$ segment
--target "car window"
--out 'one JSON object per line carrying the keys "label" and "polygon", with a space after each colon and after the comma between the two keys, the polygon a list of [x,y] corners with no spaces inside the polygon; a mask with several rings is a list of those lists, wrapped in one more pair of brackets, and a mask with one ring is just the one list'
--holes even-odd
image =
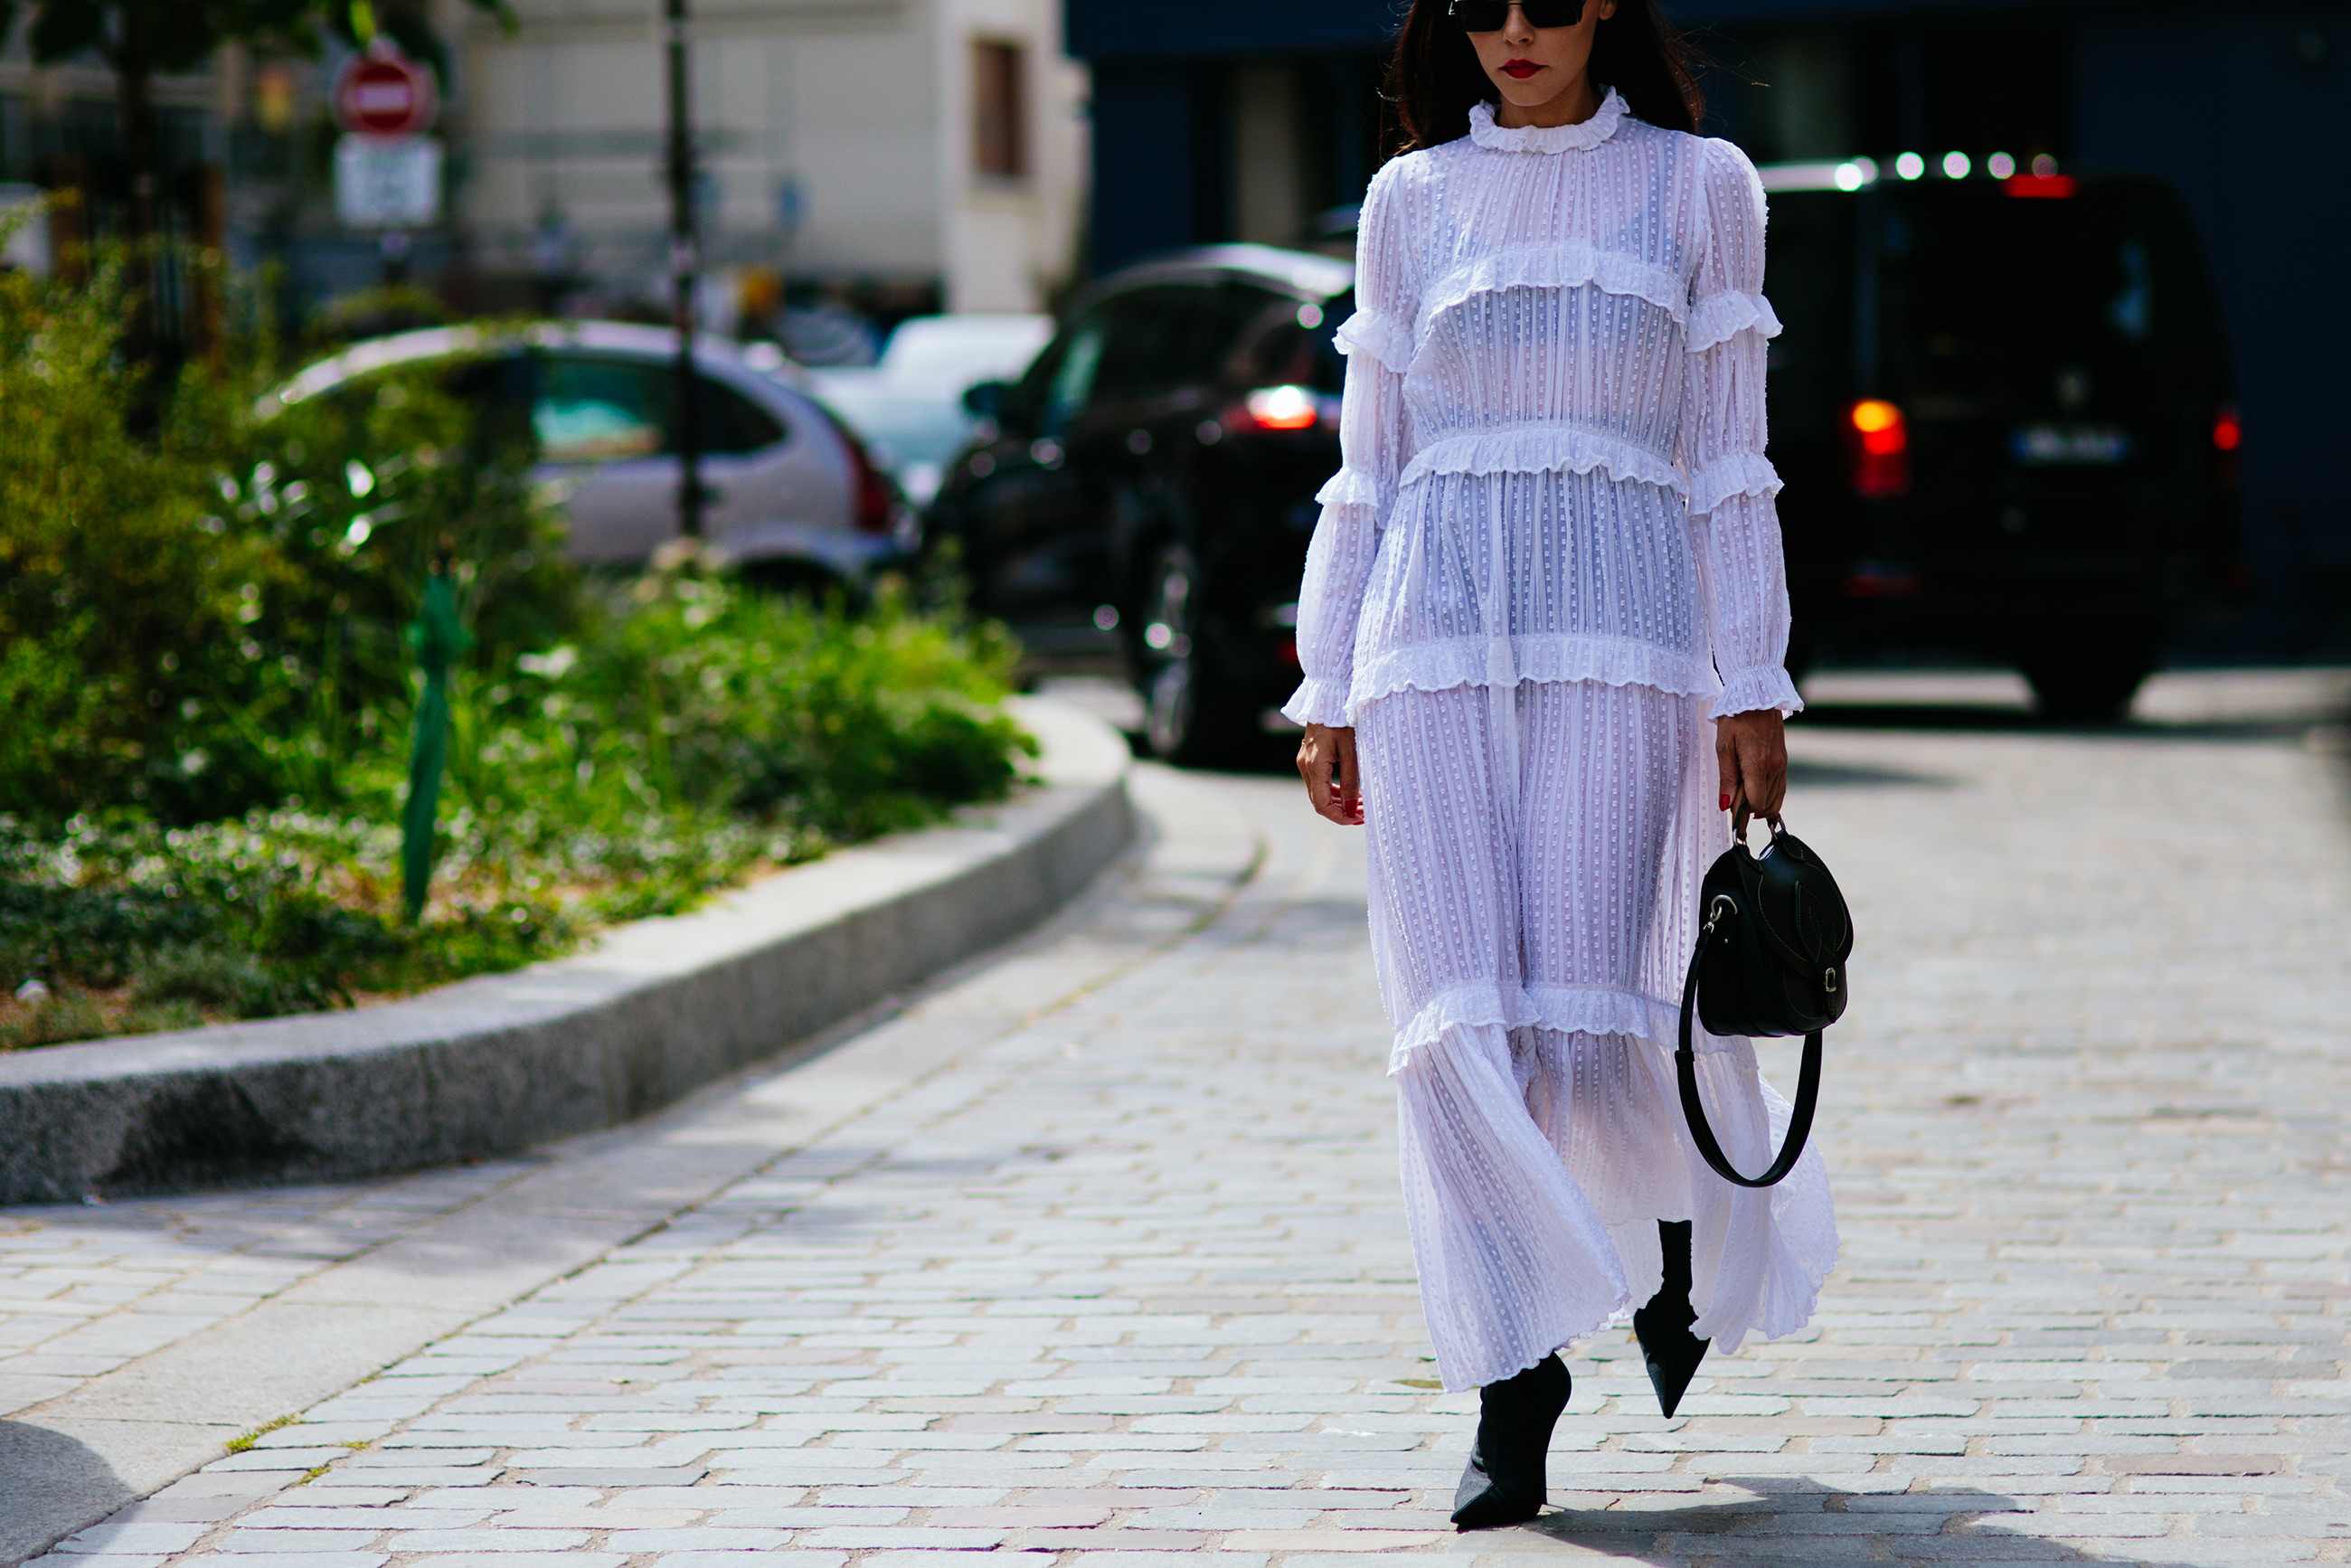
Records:
{"label": "car window", "polygon": [[1853,195],[1834,192],[1785,193],[1772,197],[1765,287],[1785,330],[1768,345],[1768,366],[1772,432],[1775,439],[1824,438],[1842,424],[1842,409],[1854,382],[1854,330],[1855,315],[1855,243],[1862,203]]}
{"label": "car window", "polygon": [[1170,391],[1188,381],[1197,356],[1196,331],[1202,290],[1185,286],[1160,286],[1123,293],[1106,303],[1107,331],[1092,401],[1093,404],[1145,400]]}
{"label": "car window", "polygon": [[1257,286],[1204,282],[1150,286],[1114,295],[1090,307],[1034,365],[1007,406],[1008,418],[1040,434],[1057,434],[1073,419],[1095,410],[1161,397],[1188,386],[1215,382],[1222,377],[1235,345],[1280,297]]}
{"label": "car window", "polygon": [[[623,357],[556,353],[541,359],[532,406],[532,426],[544,462],[590,463],[670,454],[676,450],[670,413],[675,382],[672,367],[658,361]],[[718,456],[763,450],[786,439],[782,422],[737,390],[705,376],[699,379],[703,451]]]}
{"label": "car window", "polygon": [[734,388],[705,376],[699,382],[702,402],[702,436],[705,451],[716,455],[751,454],[778,444],[785,438],[785,427],[773,414]]}
{"label": "car window", "polygon": [[2203,289],[2178,215],[2136,189],[2092,186],[2069,200],[1990,199],[1979,190],[1909,192],[1887,213],[1883,239],[1891,335],[1897,351],[1917,356],[1925,366],[1959,374],[2040,368],[2061,358],[2104,370],[2119,382],[2207,337]]}
{"label": "car window", "polygon": [[667,368],[649,361],[603,357],[549,355],[541,363],[532,409],[532,424],[543,460],[555,463],[588,463],[654,455],[669,446],[666,414],[671,383]]}
{"label": "car window", "polygon": [[1091,404],[1094,395],[1108,340],[1110,323],[1108,310],[1098,307],[1081,320],[1046,370],[1041,426],[1048,432],[1059,431]]}
{"label": "car window", "polygon": [[1354,298],[1351,292],[1317,305],[1252,289],[1244,327],[1226,371],[1230,380],[1254,386],[1301,385],[1333,394],[1343,391],[1345,363],[1332,341],[1338,327],[1354,311]]}

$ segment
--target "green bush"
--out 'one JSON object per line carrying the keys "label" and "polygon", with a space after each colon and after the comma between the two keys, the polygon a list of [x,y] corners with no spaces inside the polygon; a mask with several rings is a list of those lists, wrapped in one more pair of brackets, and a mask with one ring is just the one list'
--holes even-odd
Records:
{"label": "green bush", "polygon": [[162,401],[159,428],[133,434],[137,386],[121,356],[126,286],[118,267],[77,288],[16,271],[0,278],[0,800],[24,815],[55,819],[128,806],[178,822],[213,820],[294,798],[322,806],[340,798],[340,758],[405,726],[411,663],[402,638],[434,554],[445,549],[474,645],[471,668],[496,669],[571,632],[580,608],[577,575],[561,559],[561,518],[531,486],[529,432],[481,418],[463,394],[478,365],[395,371],[263,417],[257,400],[279,374],[274,340],[249,335],[218,361],[192,361]]}
{"label": "green bush", "polygon": [[404,786],[404,746],[393,735],[343,764],[343,810],[258,809],[230,821],[178,825],[120,810],[46,826],[0,817],[0,980],[30,977],[114,994],[130,1008],[196,1007],[211,1017],[263,1017],[329,1007],[553,956],[607,923],[682,911],[758,866],[797,863],[840,843],[938,820],[956,804],[1002,797],[1035,745],[993,706],[1006,689],[1015,652],[998,633],[955,632],[887,595],[861,617],[769,597],[690,570],[661,573],[585,602],[581,641],[523,658],[504,681],[471,675],[459,683],[433,896],[422,925],[408,925],[402,912],[397,810]]}
{"label": "green bush", "polygon": [[[489,363],[380,375],[271,413],[258,395],[281,373],[266,336],[183,371],[160,405],[161,426],[135,436],[120,344],[120,278],[103,272],[82,288],[0,273],[0,1049],[115,1030],[322,1009],[563,952],[604,923],[681,910],[755,867],[791,862],[1007,792],[1030,744],[999,711],[1015,653],[1002,634],[919,612],[888,592],[860,615],[760,595],[686,559],[632,583],[588,582],[561,559],[561,519],[532,486],[530,434],[484,417],[466,383]],[[436,552],[448,555],[471,649],[452,682],[453,723],[433,898],[413,925],[402,906],[399,829],[417,682],[402,637]],[[55,992],[34,1009],[4,998],[28,976]]]}
{"label": "green bush", "polygon": [[0,799],[35,814],[63,815],[89,803],[135,799],[179,765],[186,706],[247,685],[247,672],[219,658],[243,640],[247,596],[281,582],[285,569],[262,542],[207,523],[205,497],[217,444],[186,418],[170,417],[153,439],[137,439],[126,429],[131,391],[119,354],[120,290],[104,285],[78,292],[13,271],[0,278]]}

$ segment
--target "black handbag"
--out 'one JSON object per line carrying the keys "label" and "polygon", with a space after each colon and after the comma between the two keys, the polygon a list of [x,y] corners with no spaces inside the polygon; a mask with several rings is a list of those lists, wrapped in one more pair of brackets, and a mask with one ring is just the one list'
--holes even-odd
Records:
{"label": "black handbag", "polygon": [[[1853,946],[1852,916],[1834,878],[1819,856],[1772,818],[1771,841],[1760,855],[1749,851],[1743,815],[1737,824],[1737,842],[1710,868],[1700,887],[1705,923],[1695,948],[1682,999],[1677,1065],[1680,1094],[1693,1143],[1714,1171],[1727,1181],[1752,1189],[1775,1186],[1792,1171],[1808,1141],[1818,1102],[1823,1030],[1842,1016],[1850,996],[1845,966]],[[1757,1178],[1742,1175],[1728,1161],[1708,1121],[1698,1086],[1692,1041],[1693,1012],[1713,1035],[1757,1038],[1805,1036],[1799,1087],[1785,1143],[1768,1171]]]}

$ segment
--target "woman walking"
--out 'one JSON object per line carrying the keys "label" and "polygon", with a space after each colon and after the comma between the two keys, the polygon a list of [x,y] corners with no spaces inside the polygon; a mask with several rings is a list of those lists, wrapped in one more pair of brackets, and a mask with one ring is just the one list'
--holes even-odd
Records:
{"label": "woman walking", "polygon": [[[1453,1517],[1463,1530],[1531,1519],[1544,1502],[1545,1453],[1571,1382],[1555,1352],[1630,1312],[1669,1408],[1706,1353],[1802,1327],[1838,1250],[1825,1174],[1815,1151],[1777,1188],[1740,1190],[1708,1169],[1683,1128],[1671,1056],[1703,873],[1728,843],[1724,811],[1776,813],[1785,789],[1783,717],[1802,706],[1783,665],[1790,620],[1765,425],[1764,201],[1756,172],[1734,147],[1697,137],[1693,83],[1652,0],[1415,0],[1396,53],[1395,92],[1414,148],[1374,179],[1362,215],[1357,313],[1338,334],[1348,358],[1341,472],[1324,490],[1300,607],[1302,685],[1286,712],[1308,727],[1299,762],[1318,812],[1367,829],[1373,939],[1394,1039],[1406,1205],[1426,1317],[1446,1387],[1482,1389],[1477,1442]],[[1784,1130],[1789,1107],[1760,1077],[1750,1042],[1699,1034],[1700,1085],[1727,1152],[1752,1170]]]}

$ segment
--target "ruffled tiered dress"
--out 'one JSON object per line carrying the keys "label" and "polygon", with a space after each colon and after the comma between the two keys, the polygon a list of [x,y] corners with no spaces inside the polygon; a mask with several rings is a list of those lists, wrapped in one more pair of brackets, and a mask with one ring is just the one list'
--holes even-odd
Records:
{"label": "ruffled tiered dress", "polygon": [[[1647,126],[1613,91],[1592,120],[1554,129],[1503,130],[1480,105],[1468,138],[1391,162],[1374,181],[1362,215],[1357,313],[1338,333],[1348,358],[1341,473],[1326,486],[1300,602],[1301,688],[1285,711],[1297,722],[1354,727],[1363,765],[1374,946],[1395,1041],[1405,1197],[1428,1324],[1447,1388],[1484,1385],[1623,1317],[1659,1288],[1659,1220],[1692,1221],[1697,1332],[1727,1354],[1749,1333],[1784,1335],[1805,1323],[1838,1251],[1827,1177],[1816,1151],[1779,1187],[1754,1193],[1715,1177],[1687,1142],[1672,1069],[1680,983],[1696,933],[1699,878],[1729,842],[1713,756],[1713,716],[1802,706],[1783,667],[1790,618],[1765,425],[1765,347],[1780,328],[1762,295],[1765,201],[1755,170],[1734,146]],[[1761,1169],[1787,1123],[1787,1103],[1762,1080],[1748,1040],[1699,1036],[1699,1080],[1725,1148],[1743,1169]]]}

